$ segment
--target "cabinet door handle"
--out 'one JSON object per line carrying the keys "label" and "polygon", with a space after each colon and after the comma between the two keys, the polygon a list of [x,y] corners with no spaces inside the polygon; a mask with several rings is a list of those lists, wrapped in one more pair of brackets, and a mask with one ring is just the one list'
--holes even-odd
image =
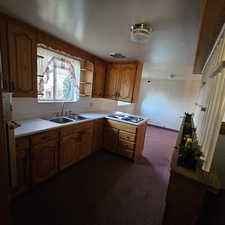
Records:
{"label": "cabinet door handle", "polygon": [[14,81],[10,81],[10,91],[15,91],[15,86]]}
{"label": "cabinet door handle", "polygon": [[3,83],[3,88],[8,91],[7,79],[6,81],[4,78]]}

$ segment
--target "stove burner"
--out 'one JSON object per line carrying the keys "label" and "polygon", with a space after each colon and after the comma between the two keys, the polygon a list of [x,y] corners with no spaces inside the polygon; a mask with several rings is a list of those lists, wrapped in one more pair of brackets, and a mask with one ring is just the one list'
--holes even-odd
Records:
{"label": "stove burner", "polygon": [[136,123],[138,123],[144,120],[143,118],[134,116],[119,114],[110,114],[109,117],[118,119],[131,122]]}

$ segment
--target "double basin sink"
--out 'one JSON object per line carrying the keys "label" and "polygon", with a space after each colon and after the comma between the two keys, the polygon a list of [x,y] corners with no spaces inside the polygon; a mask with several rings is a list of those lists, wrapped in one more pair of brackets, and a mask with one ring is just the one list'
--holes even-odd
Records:
{"label": "double basin sink", "polygon": [[70,116],[65,116],[55,117],[49,120],[49,121],[61,124],[72,122],[79,121],[87,119],[88,118],[78,115],[68,115]]}

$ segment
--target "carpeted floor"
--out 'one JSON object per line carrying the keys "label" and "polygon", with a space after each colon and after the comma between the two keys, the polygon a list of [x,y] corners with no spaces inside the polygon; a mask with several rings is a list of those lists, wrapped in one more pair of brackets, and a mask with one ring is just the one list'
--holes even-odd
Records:
{"label": "carpeted floor", "polygon": [[160,225],[164,210],[169,174],[168,170],[171,156],[176,139],[178,133],[154,127],[148,127],[146,137],[143,159],[139,162],[135,164],[124,158],[102,151],[98,152],[89,158],[68,169],[54,177],[50,180],[37,186],[34,190],[19,197],[15,200],[12,206],[13,221],[15,225],[78,225]]}

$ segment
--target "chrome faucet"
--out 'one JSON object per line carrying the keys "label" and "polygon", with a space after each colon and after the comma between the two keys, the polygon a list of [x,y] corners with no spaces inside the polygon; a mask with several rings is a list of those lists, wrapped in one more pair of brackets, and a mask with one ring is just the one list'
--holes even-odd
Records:
{"label": "chrome faucet", "polygon": [[61,117],[62,116],[64,115],[64,108],[65,102],[62,102]]}

